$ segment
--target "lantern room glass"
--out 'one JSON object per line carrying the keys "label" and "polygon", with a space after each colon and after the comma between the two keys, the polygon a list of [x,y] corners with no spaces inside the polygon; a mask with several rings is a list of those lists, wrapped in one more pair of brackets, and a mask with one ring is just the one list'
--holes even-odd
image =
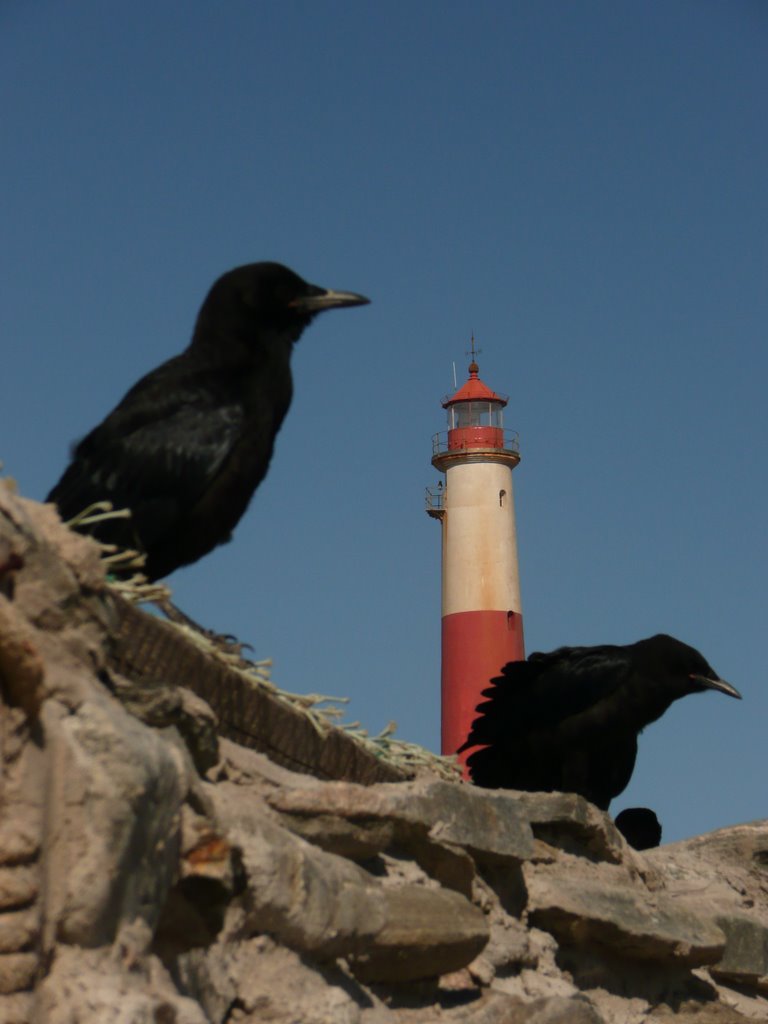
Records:
{"label": "lantern room glass", "polygon": [[466,402],[459,402],[448,407],[448,424],[450,429],[480,426],[503,427],[503,405],[497,402],[481,401],[470,401]]}

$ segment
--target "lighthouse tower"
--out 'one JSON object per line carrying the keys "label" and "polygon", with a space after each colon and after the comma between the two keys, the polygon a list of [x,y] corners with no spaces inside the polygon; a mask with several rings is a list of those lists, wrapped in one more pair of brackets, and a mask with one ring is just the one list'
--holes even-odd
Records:
{"label": "lighthouse tower", "polygon": [[508,399],[492,390],[480,379],[473,337],[468,381],[442,403],[448,414],[448,430],[433,437],[432,465],[445,474],[445,483],[427,491],[427,513],[442,523],[442,754],[452,754],[466,740],[482,692],[507,661],[524,659],[524,650],[512,480],[512,471],[520,460],[517,435],[503,429],[503,411]]}

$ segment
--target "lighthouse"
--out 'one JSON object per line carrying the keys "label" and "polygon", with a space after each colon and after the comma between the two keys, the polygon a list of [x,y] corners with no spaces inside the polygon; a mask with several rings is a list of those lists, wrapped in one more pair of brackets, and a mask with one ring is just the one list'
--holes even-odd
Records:
{"label": "lighthouse", "polygon": [[466,739],[484,689],[507,661],[524,659],[523,629],[518,567],[512,473],[520,460],[517,434],[504,429],[503,414],[508,398],[493,391],[480,379],[473,336],[468,380],[441,404],[447,410],[448,429],[433,436],[432,465],[446,476],[435,488],[427,488],[427,513],[442,524],[442,601],[441,674],[442,706],[441,753],[453,754]]}

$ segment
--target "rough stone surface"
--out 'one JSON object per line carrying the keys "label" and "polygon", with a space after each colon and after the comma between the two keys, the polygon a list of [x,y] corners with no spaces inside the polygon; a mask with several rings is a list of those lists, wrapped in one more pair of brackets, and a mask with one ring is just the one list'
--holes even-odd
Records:
{"label": "rough stone surface", "polygon": [[216,719],[208,705],[172,680],[116,670],[111,657],[119,617],[94,544],[63,529],[52,509],[20,499],[0,484],[0,1024],[459,1024],[733,1024],[768,1020],[768,822],[754,822],[641,854],[628,848],[607,815],[575,795],[483,791],[426,775],[400,782],[320,781],[216,735]]}
{"label": "rough stone surface", "polygon": [[48,1024],[92,1024],[134,1024],[210,1024],[198,1002],[179,993],[167,972],[157,960],[122,962],[109,949],[83,950],[72,946],[60,948],[48,974],[36,993],[33,1019],[43,1020]]}
{"label": "rough stone surface", "polygon": [[563,793],[518,793],[515,798],[520,811],[529,822],[536,837],[551,846],[592,859],[620,863],[626,859],[626,844],[607,813],[601,811],[577,794]]}
{"label": "rough stone surface", "polygon": [[726,945],[722,957],[712,968],[712,974],[744,984],[751,984],[763,991],[768,991],[768,930],[763,925],[743,917],[723,917],[716,919],[726,938]]}
{"label": "rough stone surface", "polygon": [[521,862],[533,854],[533,841],[529,824],[521,814],[515,799],[503,793],[484,791],[428,778],[422,778],[415,781],[395,784],[387,783],[367,787],[341,782],[276,792],[268,800],[275,809],[296,816],[312,816],[320,814],[353,820],[385,820],[394,823],[399,841],[406,843],[428,836],[440,842],[463,847],[480,860],[495,860]]}
{"label": "rough stone surface", "polygon": [[650,893],[641,887],[628,885],[619,873],[597,868],[586,862],[555,867],[530,865],[525,872],[531,920],[568,943],[597,943],[631,958],[648,959],[661,958],[694,966],[717,963],[725,948],[725,935],[715,922],[677,905],[662,893]]}
{"label": "rough stone surface", "polygon": [[377,818],[357,820],[347,819],[339,816],[320,813],[313,816],[302,814],[283,814],[280,819],[289,830],[325,850],[355,861],[368,860],[392,846],[395,839],[395,827],[393,822],[385,819]]}
{"label": "rough stone surface", "polygon": [[[115,702],[97,694],[78,708],[78,714],[47,723],[57,739],[52,744],[52,799],[68,809],[66,826],[51,844],[51,874],[55,873],[58,894],[57,931],[63,940],[85,946],[101,945],[114,940],[121,921],[146,916],[150,924],[154,924],[174,875],[174,854],[178,848],[180,809],[186,788],[183,766],[172,748],[153,731],[145,728]],[[139,870],[129,873],[124,868],[132,862]],[[162,856],[166,846],[171,847],[171,857]]]}
{"label": "rough stone surface", "polygon": [[448,973],[469,964],[488,942],[488,926],[482,913],[458,894],[449,890],[420,887],[415,885],[382,890],[380,897],[385,921],[373,941],[349,962],[353,973],[362,980],[383,982],[392,981],[404,982]]}
{"label": "rough stone surface", "polygon": [[[34,953],[26,952],[14,952],[8,953],[2,952],[0,956],[0,993],[5,994],[23,991],[31,987],[37,969],[38,959]],[[0,1016],[0,1022],[4,1018]]]}
{"label": "rough stone surface", "polygon": [[17,993],[12,995],[0,994],[0,1021],[4,1024],[27,1024],[32,1018],[34,1010],[33,996],[28,993]]}
{"label": "rough stone surface", "polygon": [[35,859],[39,850],[39,836],[36,824],[25,803],[21,803],[11,809],[10,802],[4,801],[3,807],[8,816],[0,825],[0,864],[7,865],[26,864]]}
{"label": "rough stone surface", "polygon": [[0,867],[0,911],[17,908],[33,902],[38,895],[39,873],[36,868],[28,865],[19,865],[8,867]]}

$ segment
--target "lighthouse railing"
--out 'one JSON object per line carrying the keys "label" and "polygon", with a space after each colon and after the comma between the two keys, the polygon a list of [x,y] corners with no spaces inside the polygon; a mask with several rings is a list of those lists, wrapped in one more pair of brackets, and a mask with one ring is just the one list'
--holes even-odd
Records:
{"label": "lighthouse railing", "polygon": [[428,486],[425,490],[425,502],[426,510],[430,513],[441,513],[445,510],[444,499],[445,493],[444,488],[439,487],[433,488]]}
{"label": "lighthouse railing", "polygon": [[488,445],[489,448],[494,448],[519,454],[519,434],[515,431],[497,428],[466,428],[466,430],[441,431],[432,437],[433,451],[433,456],[456,450],[470,450],[485,447],[479,440],[475,431],[493,431],[495,443]]}

